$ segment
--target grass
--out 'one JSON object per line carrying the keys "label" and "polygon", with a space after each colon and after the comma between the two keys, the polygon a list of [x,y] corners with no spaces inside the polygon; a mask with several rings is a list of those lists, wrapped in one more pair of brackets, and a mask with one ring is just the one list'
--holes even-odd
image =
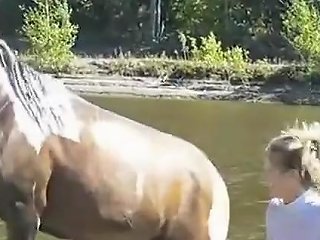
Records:
{"label": "grass", "polygon": [[203,79],[226,80],[232,83],[239,83],[255,81],[256,82],[286,82],[291,81],[300,82],[313,80],[318,81],[320,74],[316,72],[310,73],[307,66],[296,64],[272,64],[265,62],[260,62],[248,64],[245,70],[240,72],[228,66],[212,66],[200,61],[176,59],[172,59],[164,57],[132,58],[134,57],[124,58],[108,58],[104,59],[86,58],[77,57],[66,69],[61,72],[53,72],[46,69],[40,69],[33,61],[22,55],[20,58],[36,69],[43,72],[59,74],[63,73],[74,74],[87,74],[116,75],[138,77],[157,77],[167,79],[167,78],[192,79]]}
{"label": "grass", "polygon": [[227,80],[231,82],[258,81],[268,81],[287,80],[302,81],[306,79],[307,75],[306,68],[298,65],[273,65],[264,63],[258,64],[249,64],[245,71],[237,71],[228,66],[218,67],[209,65],[203,62],[188,60],[178,60],[155,58],[147,58],[145,59],[115,59],[106,61],[104,65],[100,65],[100,68],[104,69],[108,74],[119,74],[125,76],[139,76],[154,77],[175,78],[204,79]]}

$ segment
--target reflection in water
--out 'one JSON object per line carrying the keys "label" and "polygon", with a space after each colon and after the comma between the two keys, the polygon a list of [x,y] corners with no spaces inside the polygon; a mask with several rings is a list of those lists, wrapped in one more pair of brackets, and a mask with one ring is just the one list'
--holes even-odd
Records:
{"label": "reflection in water", "polygon": [[[266,189],[263,184],[262,164],[264,147],[269,139],[275,135],[288,124],[292,124],[296,118],[312,121],[320,118],[320,112],[318,107],[287,106],[274,104],[254,104],[231,102],[192,101],[144,99],[136,98],[131,99],[117,98],[106,98],[90,97],[89,100],[101,106],[138,121],[183,138],[193,143],[206,152],[217,166],[228,184],[231,203],[230,240],[264,240],[264,213],[267,197]],[[37,239],[51,239],[42,235]]]}

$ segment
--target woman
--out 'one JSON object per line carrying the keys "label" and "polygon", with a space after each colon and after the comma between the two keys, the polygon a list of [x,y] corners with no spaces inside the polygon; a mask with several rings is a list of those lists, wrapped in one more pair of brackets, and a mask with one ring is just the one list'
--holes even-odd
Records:
{"label": "woman", "polygon": [[268,240],[320,240],[320,197],[316,189],[317,181],[320,174],[320,165],[318,143],[318,139],[315,141],[311,133],[316,129],[312,128],[301,130],[293,129],[287,133],[273,139],[269,144],[266,150],[267,152],[266,169],[267,181],[270,192],[271,199],[268,206],[266,216],[266,234]]}

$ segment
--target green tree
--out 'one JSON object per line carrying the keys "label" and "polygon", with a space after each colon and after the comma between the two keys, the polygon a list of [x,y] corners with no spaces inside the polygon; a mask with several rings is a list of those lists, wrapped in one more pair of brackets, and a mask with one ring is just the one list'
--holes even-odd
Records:
{"label": "green tree", "polygon": [[27,39],[30,46],[28,53],[40,68],[51,70],[56,70],[58,71],[68,66],[73,56],[71,49],[75,42],[78,26],[71,23],[70,19],[72,12],[68,4],[67,0],[34,0],[35,6],[26,8],[23,15],[24,17],[24,24],[22,27],[22,32]]}
{"label": "green tree", "polygon": [[315,7],[304,0],[294,0],[292,4],[289,8],[287,12],[283,15],[284,33],[285,36],[288,40],[301,55],[303,59],[307,62],[312,63],[319,62],[320,58],[320,32],[319,28],[320,24],[320,16],[318,11]]}

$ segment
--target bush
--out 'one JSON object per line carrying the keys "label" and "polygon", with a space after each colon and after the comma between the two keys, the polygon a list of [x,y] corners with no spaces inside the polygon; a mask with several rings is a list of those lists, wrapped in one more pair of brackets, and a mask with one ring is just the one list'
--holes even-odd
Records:
{"label": "bush", "polygon": [[[255,81],[267,81],[275,79],[279,80],[278,76],[281,75],[282,80],[285,73],[280,72],[283,67],[278,67],[268,64],[262,62],[258,64],[249,64],[245,74],[228,67],[217,67],[209,65],[202,61],[185,60],[181,59],[159,58],[124,58],[122,59],[110,59],[104,63],[98,64],[100,71],[108,75],[134,76],[153,77],[164,79],[167,81],[171,81],[173,79],[177,79],[181,80],[185,79],[189,80],[194,79],[203,79],[226,80],[230,81],[232,83],[241,83],[254,80]],[[297,70],[290,66],[288,69],[293,72],[302,72],[302,70],[298,69]],[[297,73],[292,80],[296,80]]]}
{"label": "bush", "polygon": [[284,35],[292,45],[299,53],[303,59],[307,63],[312,67],[319,66],[320,58],[320,32],[319,28],[320,24],[320,17],[319,13],[315,7],[304,0],[294,0],[288,10],[283,17]]}
{"label": "bush", "polygon": [[[201,41],[200,46],[197,46],[196,39],[192,37],[188,37],[190,44],[190,51],[192,60],[203,62],[208,65],[217,68],[230,69],[231,72],[245,73],[248,67],[248,64],[251,62],[249,56],[249,52],[242,48],[238,46],[233,47],[223,50],[221,42],[216,39],[215,35],[211,32],[207,37],[201,37],[200,40]],[[182,44],[185,45],[185,41],[186,37],[183,37],[183,33],[180,33],[180,40],[183,39]]]}
{"label": "bush", "polygon": [[68,66],[73,57],[73,53],[71,52],[71,48],[74,44],[76,39],[76,35],[78,31],[78,26],[71,23],[70,18],[72,12],[68,5],[67,0],[33,0],[36,6],[25,9],[23,16],[24,18],[24,23],[22,30],[23,35],[27,38],[30,48],[27,53],[39,68],[49,70],[60,71]]}

